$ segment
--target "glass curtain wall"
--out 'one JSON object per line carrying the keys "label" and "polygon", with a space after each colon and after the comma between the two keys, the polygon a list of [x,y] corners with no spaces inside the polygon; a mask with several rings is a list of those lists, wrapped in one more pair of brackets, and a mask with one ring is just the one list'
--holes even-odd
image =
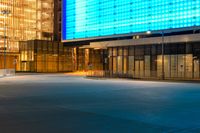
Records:
{"label": "glass curtain wall", "polygon": [[[53,0],[0,0],[0,13],[4,10],[8,11],[11,13],[7,15],[0,14],[0,58],[3,58],[4,54],[4,49],[6,50],[6,65],[7,67],[12,66],[13,69],[16,66],[13,66],[13,62],[17,62],[17,68],[18,70],[21,60],[20,62],[19,47],[19,42],[31,40],[37,40],[35,39],[44,40],[51,39],[51,38],[53,31],[53,9],[54,5]],[[29,53],[30,50],[26,51],[23,51],[23,53],[22,62],[26,61],[30,62]],[[6,43],[5,48],[4,45],[4,33],[6,36]],[[25,65],[24,68],[30,69],[27,67],[31,65]],[[0,64],[0,69],[3,68],[2,64],[1,66]],[[28,48],[24,48],[24,50],[26,49]],[[27,55],[24,54],[27,53]],[[14,60],[13,58],[14,55]]]}
{"label": "glass curtain wall", "polygon": [[70,47],[64,47],[63,44],[56,42],[40,40],[36,40],[34,41],[28,41],[20,42],[19,46],[20,56],[21,61],[19,64],[20,67],[19,67],[18,71],[29,72],[60,72],[73,71],[75,66],[72,62],[74,61],[73,52],[74,48]]}
{"label": "glass curtain wall", "polygon": [[162,71],[162,67],[164,67],[164,73],[165,79],[200,79],[200,46],[198,42],[194,43],[190,43],[172,44],[165,44],[164,59],[164,66],[162,66],[162,64],[161,45],[153,45],[135,46],[111,48],[108,49],[109,55],[109,70],[111,74],[111,76],[117,77],[124,76],[122,77],[143,78],[161,78],[163,72]]}
{"label": "glass curtain wall", "polygon": [[[6,32],[10,34],[6,34],[7,38],[7,44],[6,48],[7,52],[18,52],[19,48],[18,46],[19,42],[20,41],[24,41],[38,39],[46,39],[46,37],[44,34],[45,32],[52,33],[53,31],[53,0],[0,0],[0,11],[5,10],[9,10],[10,14],[6,16],[2,14],[0,14],[0,27],[1,25],[0,32],[0,36],[4,36],[4,23],[6,23]],[[3,39],[1,39],[0,44],[0,48],[4,47],[3,44]]]}

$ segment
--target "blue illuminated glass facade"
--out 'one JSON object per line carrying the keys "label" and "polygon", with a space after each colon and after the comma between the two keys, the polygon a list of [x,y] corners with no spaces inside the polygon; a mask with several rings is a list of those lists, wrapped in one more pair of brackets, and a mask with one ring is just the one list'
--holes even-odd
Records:
{"label": "blue illuminated glass facade", "polygon": [[200,0],[63,0],[62,33],[62,39],[65,40],[81,39],[86,38],[101,37],[113,35],[126,34],[132,33],[145,32],[149,30],[153,31],[177,28],[182,28],[194,26],[200,26]]}

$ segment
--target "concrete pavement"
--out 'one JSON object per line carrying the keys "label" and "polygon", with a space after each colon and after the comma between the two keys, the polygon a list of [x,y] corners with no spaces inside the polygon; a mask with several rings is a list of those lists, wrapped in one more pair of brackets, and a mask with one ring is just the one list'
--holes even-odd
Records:
{"label": "concrete pavement", "polygon": [[164,82],[142,81],[137,81],[113,79],[94,80],[85,78],[80,76],[74,76],[63,74],[37,74],[33,75],[21,75],[14,77],[0,78],[0,132],[3,133],[134,133],[177,133],[196,133],[200,132],[200,84],[190,83],[176,83]]}

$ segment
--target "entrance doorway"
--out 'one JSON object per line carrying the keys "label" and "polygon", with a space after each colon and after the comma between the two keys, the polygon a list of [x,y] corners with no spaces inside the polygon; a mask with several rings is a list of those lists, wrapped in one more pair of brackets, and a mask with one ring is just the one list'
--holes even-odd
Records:
{"label": "entrance doorway", "polygon": [[142,78],[144,75],[144,61],[142,60],[138,60],[136,61],[135,62],[135,68],[134,77],[137,78]]}

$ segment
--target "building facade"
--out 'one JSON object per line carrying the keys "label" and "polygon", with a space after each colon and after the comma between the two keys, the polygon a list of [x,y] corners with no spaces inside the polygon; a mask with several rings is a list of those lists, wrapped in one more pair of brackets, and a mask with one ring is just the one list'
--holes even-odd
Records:
{"label": "building facade", "polygon": [[60,43],[55,41],[39,40],[32,40],[28,41],[24,41],[20,42],[19,49],[20,58],[21,60],[19,65],[20,67],[20,71],[25,72],[38,72],[42,73],[49,72],[65,72],[72,71],[72,64],[70,63],[72,59],[69,55],[72,54],[66,47],[63,47],[63,44]]}
{"label": "building facade", "polygon": [[[16,68],[16,70],[20,71],[21,57],[19,53],[20,49],[19,50],[20,46],[19,46],[21,41],[38,40],[52,40],[53,34],[53,29],[54,21],[53,23],[54,13],[54,4],[53,0],[1,0],[0,3],[0,27],[1,25],[0,32],[1,39],[0,42],[0,58],[1,60],[0,65],[0,69],[4,69],[5,66],[7,68],[5,69],[12,68]],[[1,13],[8,10],[9,14],[5,14]],[[29,51],[25,51],[26,54]],[[6,59],[5,56],[4,55],[6,52]],[[6,61],[2,61],[5,59],[7,60]],[[3,64],[6,63],[6,66]]]}
{"label": "building facade", "polygon": [[54,40],[57,41],[61,41],[61,21],[62,17],[61,13],[62,1],[60,0],[54,0]]}
{"label": "building facade", "polygon": [[[166,0],[151,0],[147,1],[133,0],[105,0],[101,1],[95,0],[63,0],[62,15],[62,41],[66,47],[68,46],[71,50],[75,52],[75,56],[72,56],[72,64],[76,64],[75,71],[80,69],[79,67],[84,65],[88,66],[80,70],[92,69],[91,75],[113,77],[145,78],[168,79],[200,79],[200,0],[191,1],[183,0],[170,1]],[[80,57],[83,61],[78,61]]]}

